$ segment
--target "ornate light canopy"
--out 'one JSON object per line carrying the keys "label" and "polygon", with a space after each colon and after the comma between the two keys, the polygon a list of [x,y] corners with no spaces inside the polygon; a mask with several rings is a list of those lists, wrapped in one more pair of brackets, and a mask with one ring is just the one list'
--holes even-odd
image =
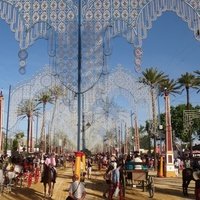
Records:
{"label": "ornate light canopy", "polygon": [[[113,37],[120,35],[126,38],[133,46],[133,54],[135,61],[134,66],[136,71],[140,71],[142,63],[142,40],[147,37],[148,30],[152,28],[152,23],[166,11],[173,11],[187,23],[189,28],[193,31],[196,39],[200,41],[200,20],[199,16],[200,12],[200,5],[199,0],[0,0],[0,16],[10,25],[10,29],[14,32],[16,40],[19,41],[19,69],[21,73],[25,73],[26,62],[28,55],[28,49],[37,39],[44,38],[48,40],[48,53],[52,61],[53,72],[68,89],[78,94],[78,115],[80,119],[80,94],[85,92],[100,80],[99,79],[106,70],[105,57],[111,54],[111,41]],[[78,135],[80,131],[80,121],[78,123]]]}
{"label": "ornate light canopy", "polygon": [[[55,72],[60,76],[65,84],[74,91],[77,91],[77,59],[79,14],[81,19],[82,51],[81,55],[82,59],[82,91],[87,89],[89,79],[91,85],[95,83],[104,68],[104,61],[103,57],[110,54],[110,47],[111,39],[117,35],[121,35],[127,39],[127,41],[133,44],[135,60],[135,68],[138,72],[141,68],[142,50],[142,40],[147,37],[147,32],[152,26],[153,21],[157,19],[163,12],[168,11],[176,12],[178,16],[188,23],[188,27],[193,31],[196,39],[200,41],[200,34],[197,34],[200,26],[199,14],[200,10],[200,5],[198,0],[111,0],[79,0],[42,0],[0,0],[0,10],[1,18],[6,20],[10,25],[11,30],[15,32],[15,36],[19,43],[20,49],[19,53],[20,69],[23,73],[28,55],[27,50],[36,40],[42,37],[48,39],[48,51],[49,55],[54,61]],[[79,12],[79,5],[82,11]]]}
{"label": "ornate light canopy", "polygon": [[[102,127],[104,127],[104,131],[113,129],[113,127],[118,120],[122,119],[122,112],[127,115],[124,118],[129,128],[130,126],[130,115],[129,117],[130,110],[138,111],[137,109],[145,104],[150,105],[150,96],[148,92],[148,87],[139,82],[128,70],[126,70],[119,66],[117,68],[106,75],[105,80],[101,79],[94,87],[84,94],[84,108],[85,122],[91,122],[91,129],[102,136]],[[21,124],[17,119],[17,109],[19,104],[25,100],[35,98],[40,92],[53,88],[51,87],[62,85],[57,76],[54,76],[50,67],[46,65],[42,70],[30,79],[17,85],[16,87],[12,89],[11,96],[10,109],[9,130],[14,133],[19,130]],[[76,137],[75,131],[76,133],[77,121],[76,115],[77,109],[77,98],[71,90],[67,90],[65,95],[59,98],[56,105],[48,106],[47,114],[46,117],[48,129],[54,131],[54,133],[59,132],[65,132],[72,141],[75,141]],[[117,102],[112,102],[112,98],[118,95],[124,96],[127,100],[129,104],[129,110],[123,109],[117,105]],[[89,129],[86,134],[92,136]],[[106,117],[106,112],[109,115]],[[55,112],[52,110],[56,108]],[[41,125],[39,123],[39,130]],[[147,109],[147,111],[151,109]]]}

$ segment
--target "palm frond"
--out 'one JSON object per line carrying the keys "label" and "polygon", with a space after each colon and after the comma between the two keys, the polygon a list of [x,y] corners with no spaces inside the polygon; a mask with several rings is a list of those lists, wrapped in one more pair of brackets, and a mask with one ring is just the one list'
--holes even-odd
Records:
{"label": "palm frond", "polygon": [[160,84],[160,88],[161,96],[165,94],[165,92],[174,96],[177,94],[181,94],[181,87],[182,86],[178,85],[177,81],[176,81],[173,79],[169,80],[171,79],[168,79],[166,80],[161,83]]}
{"label": "palm frond", "polygon": [[140,81],[145,84],[150,86],[152,88],[156,87],[161,83],[167,80],[168,79],[168,75],[164,75],[166,74],[164,72],[160,72],[155,68],[151,67],[151,68],[144,69],[146,70],[142,72],[143,77],[140,78]]}

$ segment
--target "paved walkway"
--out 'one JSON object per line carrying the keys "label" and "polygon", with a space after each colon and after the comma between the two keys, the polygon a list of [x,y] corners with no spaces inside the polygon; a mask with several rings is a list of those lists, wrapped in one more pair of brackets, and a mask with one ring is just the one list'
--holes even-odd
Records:
{"label": "paved walkway", "polygon": [[[152,200],[194,200],[194,182],[192,181],[189,188],[189,197],[183,197],[182,192],[182,186],[181,188],[182,182],[181,177],[176,178],[155,178],[155,185],[156,189],[155,194]],[[21,188],[14,188],[11,193],[4,193],[0,196],[0,200],[43,200],[43,187],[42,183],[33,184],[30,188],[25,187]],[[105,182],[103,179],[103,175],[106,170],[98,171],[94,169],[92,173],[92,180],[87,180],[86,178],[85,184],[87,195],[85,200],[101,200],[103,199],[102,195],[105,188]],[[65,168],[58,169],[58,178],[57,178],[52,199],[55,200],[65,200],[68,193],[67,190],[71,181],[72,169],[70,164]],[[148,200],[149,198],[147,192],[142,192],[142,188],[136,188],[128,187],[126,190],[126,195],[125,200]]]}

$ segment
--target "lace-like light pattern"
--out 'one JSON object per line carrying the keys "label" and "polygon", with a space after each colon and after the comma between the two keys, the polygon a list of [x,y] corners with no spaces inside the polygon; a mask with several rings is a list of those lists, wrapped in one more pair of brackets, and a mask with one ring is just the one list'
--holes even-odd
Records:
{"label": "lace-like light pattern", "polygon": [[111,39],[118,35],[125,37],[127,41],[133,44],[133,49],[135,60],[134,66],[136,71],[140,71],[142,63],[142,40],[147,37],[147,32],[152,27],[152,23],[166,11],[173,11],[187,23],[189,28],[193,31],[196,39],[200,41],[200,33],[199,35],[200,23],[199,17],[200,9],[200,0],[102,0],[84,0],[80,1],[76,0],[0,0],[0,12],[1,18],[5,20],[10,26],[11,30],[15,32],[15,37],[19,42],[20,50],[19,54],[20,66],[21,72],[25,68],[28,55],[27,48],[31,45],[39,38],[43,37],[48,39],[48,52],[50,56],[55,58],[55,69],[58,74],[66,85],[76,91],[77,89],[77,78],[78,34],[77,36],[79,26],[78,19],[78,6],[81,1],[81,22],[82,50],[81,54],[82,60],[82,92],[97,81],[100,74],[104,68],[104,61],[103,56],[111,54]]}
{"label": "lace-like light pattern", "polygon": [[[92,123],[93,131],[97,136],[99,134],[94,131],[100,130],[106,124],[107,130],[113,130],[113,121],[116,121],[121,114],[122,110],[119,106],[113,104],[112,99],[117,96],[124,96],[127,100],[130,108],[136,113],[138,112],[137,108],[141,105],[145,106],[146,105],[149,110],[151,105],[150,100],[149,87],[138,82],[138,79],[133,76],[130,71],[126,70],[121,66],[116,66],[118,67],[106,76],[106,81],[102,79],[91,89],[84,94],[84,109],[85,121]],[[50,66],[46,66],[34,76],[25,82],[19,84],[14,88],[12,89],[11,96],[10,109],[11,113],[9,121],[10,126],[10,130],[13,134],[18,130],[21,124],[17,117],[17,113],[18,105],[25,100],[34,98],[39,94],[44,91],[51,89],[55,86],[62,87],[64,91],[66,89],[60,82],[54,74]],[[72,141],[76,141],[75,134],[71,134],[76,132],[77,122],[77,99],[71,91],[67,90],[65,95],[59,97],[55,105],[48,107],[46,114],[46,119],[49,123],[51,120],[50,129],[62,131],[68,130],[67,134],[68,134]],[[129,125],[130,110],[123,110],[123,114],[126,114],[125,120]],[[54,106],[56,107],[55,112],[54,111]],[[54,115],[53,120],[52,122],[52,116]],[[92,137],[95,135],[95,134],[90,136]]]}

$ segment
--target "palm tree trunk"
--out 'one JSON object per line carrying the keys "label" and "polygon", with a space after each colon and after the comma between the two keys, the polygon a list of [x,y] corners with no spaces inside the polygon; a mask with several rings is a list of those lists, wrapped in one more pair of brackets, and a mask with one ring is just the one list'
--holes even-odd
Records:
{"label": "palm tree trunk", "polygon": [[[190,156],[191,158],[193,154],[192,149],[192,132],[190,128],[188,132],[190,147]],[[190,110],[190,106],[189,95],[189,87],[186,87],[187,102],[187,106],[186,109],[189,110]]]}
{"label": "palm tree trunk", "polygon": [[29,152],[30,142],[30,116],[28,116],[28,120],[27,129],[27,152]]}
{"label": "palm tree trunk", "polygon": [[52,137],[53,139],[52,135],[53,137],[52,131],[53,123],[55,115],[56,108],[57,106],[56,107],[57,103],[57,97],[55,100],[55,104],[54,104],[52,116],[49,130],[49,146],[50,148],[49,149],[51,153],[53,149],[52,146]]}
{"label": "palm tree trunk", "polygon": [[34,117],[30,116],[30,152],[34,151],[33,150],[33,139],[32,141],[33,134],[32,136],[33,130],[33,122],[32,118]]}
{"label": "palm tree trunk", "polygon": [[189,95],[189,88],[186,88],[187,102],[187,110],[190,110],[190,106]]}
{"label": "palm tree trunk", "polygon": [[46,140],[45,136],[46,138],[45,133],[45,105],[47,104],[43,103],[43,116],[42,120],[41,133],[41,142],[39,143],[41,143],[40,147],[43,153],[44,151],[46,154],[45,150],[46,152],[46,147],[45,140]]}

